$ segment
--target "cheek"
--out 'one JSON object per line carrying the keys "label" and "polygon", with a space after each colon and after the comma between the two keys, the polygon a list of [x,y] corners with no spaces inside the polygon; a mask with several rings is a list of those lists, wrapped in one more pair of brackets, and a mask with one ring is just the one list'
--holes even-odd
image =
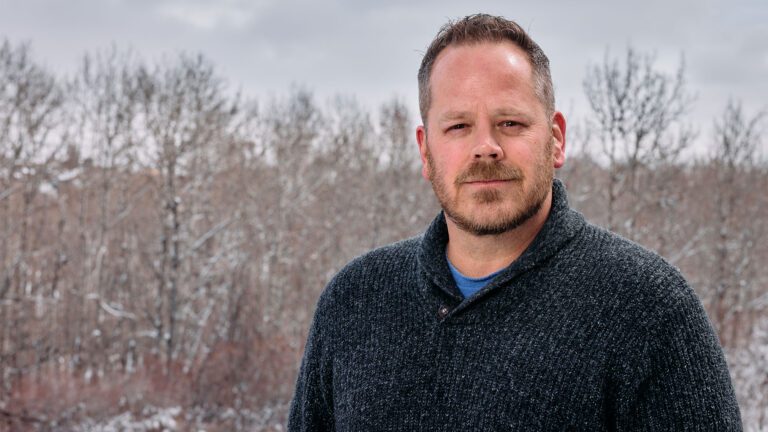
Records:
{"label": "cheek", "polygon": [[434,153],[427,153],[426,158],[427,165],[424,168],[423,172],[429,176],[429,180],[433,181],[437,180],[446,185],[453,185],[455,179],[461,172],[467,168],[469,164],[460,152],[445,152],[436,156]]}

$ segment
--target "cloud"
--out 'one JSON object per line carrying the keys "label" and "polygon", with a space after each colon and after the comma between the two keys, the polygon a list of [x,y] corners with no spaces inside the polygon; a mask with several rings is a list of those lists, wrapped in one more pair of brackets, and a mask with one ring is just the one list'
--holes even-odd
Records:
{"label": "cloud", "polygon": [[514,18],[529,31],[549,55],[559,105],[576,116],[589,115],[581,90],[587,64],[602,61],[607,47],[617,56],[630,44],[640,51],[658,53],[658,66],[672,71],[684,53],[690,88],[699,95],[694,114],[696,121],[709,124],[730,96],[744,101],[746,107],[763,108],[768,97],[768,32],[765,25],[768,15],[766,0],[649,0],[642,2],[621,2],[553,0],[542,2],[515,2],[514,6],[507,0],[422,0],[394,0],[383,2],[368,0],[70,0],[63,2],[52,0],[0,1],[0,38],[6,36],[13,42],[29,40],[37,57],[60,72],[76,68],[79,55],[116,44],[120,48],[132,48],[147,60],[181,51],[205,54],[232,85],[255,97],[286,91],[292,83],[304,84],[321,97],[338,93],[355,95],[366,105],[373,105],[395,94],[404,95],[416,111],[416,72],[424,49],[440,27],[449,19],[480,11]]}
{"label": "cloud", "polygon": [[247,27],[257,14],[263,3],[255,1],[248,2],[233,0],[226,1],[199,1],[195,2],[185,1],[174,1],[158,4],[155,11],[160,15],[201,30],[211,31],[221,28],[228,28],[241,29]]}

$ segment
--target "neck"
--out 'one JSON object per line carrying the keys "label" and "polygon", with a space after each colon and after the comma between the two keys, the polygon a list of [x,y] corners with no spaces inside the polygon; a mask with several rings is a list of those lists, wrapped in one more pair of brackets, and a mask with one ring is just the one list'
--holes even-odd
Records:
{"label": "neck", "polygon": [[449,240],[447,246],[447,255],[453,266],[463,275],[476,278],[485,276],[508,266],[524,252],[534,239],[545,223],[551,209],[552,193],[550,192],[538,212],[524,223],[514,229],[498,235],[485,235],[481,236],[470,233],[458,227],[450,218],[446,217],[446,222]]}

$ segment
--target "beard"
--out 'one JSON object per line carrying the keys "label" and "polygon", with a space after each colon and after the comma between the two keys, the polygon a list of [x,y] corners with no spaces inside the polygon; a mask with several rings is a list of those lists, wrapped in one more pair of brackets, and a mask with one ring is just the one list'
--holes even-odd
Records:
{"label": "beard", "polygon": [[[539,212],[551,189],[554,175],[554,169],[548,157],[551,153],[552,144],[549,140],[546,149],[537,159],[528,190],[524,187],[526,180],[524,173],[520,168],[497,162],[476,161],[458,175],[453,183],[455,195],[451,196],[443,174],[436,165],[427,146],[426,157],[429,165],[428,172],[434,192],[446,215],[461,229],[476,236],[499,235],[515,229],[530,219]],[[512,182],[516,191],[509,193],[494,187],[483,188],[472,193],[468,198],[470,209],[462,209],[461,190],[464,183],[485,180],[503,180]],[[490,217],[482,217],[474,212],[489,213]]]}

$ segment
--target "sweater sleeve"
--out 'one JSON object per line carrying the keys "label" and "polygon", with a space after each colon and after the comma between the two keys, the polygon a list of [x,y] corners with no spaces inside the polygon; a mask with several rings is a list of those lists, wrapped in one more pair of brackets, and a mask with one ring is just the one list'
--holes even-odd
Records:
{"label": "sweater sleeve", "polygon": [[291,406],[288,421],[288,432],[334,431],[334,421],[332,395],[332,361],[328,353],[327,345],[328,341],[323,339],[321,308],[319,303],[308,337],[300,370],[298,375],[295,393]]}
{"label": "sweater sleeve", "polygon": [[683,281],[681,290],[676,292],[679,296],[668,309],[643,332],[637,358],[627,360],[634,364],[631,378],[625,381],[628,385],[620,398],[620,408],[616,420],[616,429],[622,431],[654,431],[667,430],[690,431],[742,431],[742,425],[739,410],[724,356],[716,335],[701,304],[691,288]]}

